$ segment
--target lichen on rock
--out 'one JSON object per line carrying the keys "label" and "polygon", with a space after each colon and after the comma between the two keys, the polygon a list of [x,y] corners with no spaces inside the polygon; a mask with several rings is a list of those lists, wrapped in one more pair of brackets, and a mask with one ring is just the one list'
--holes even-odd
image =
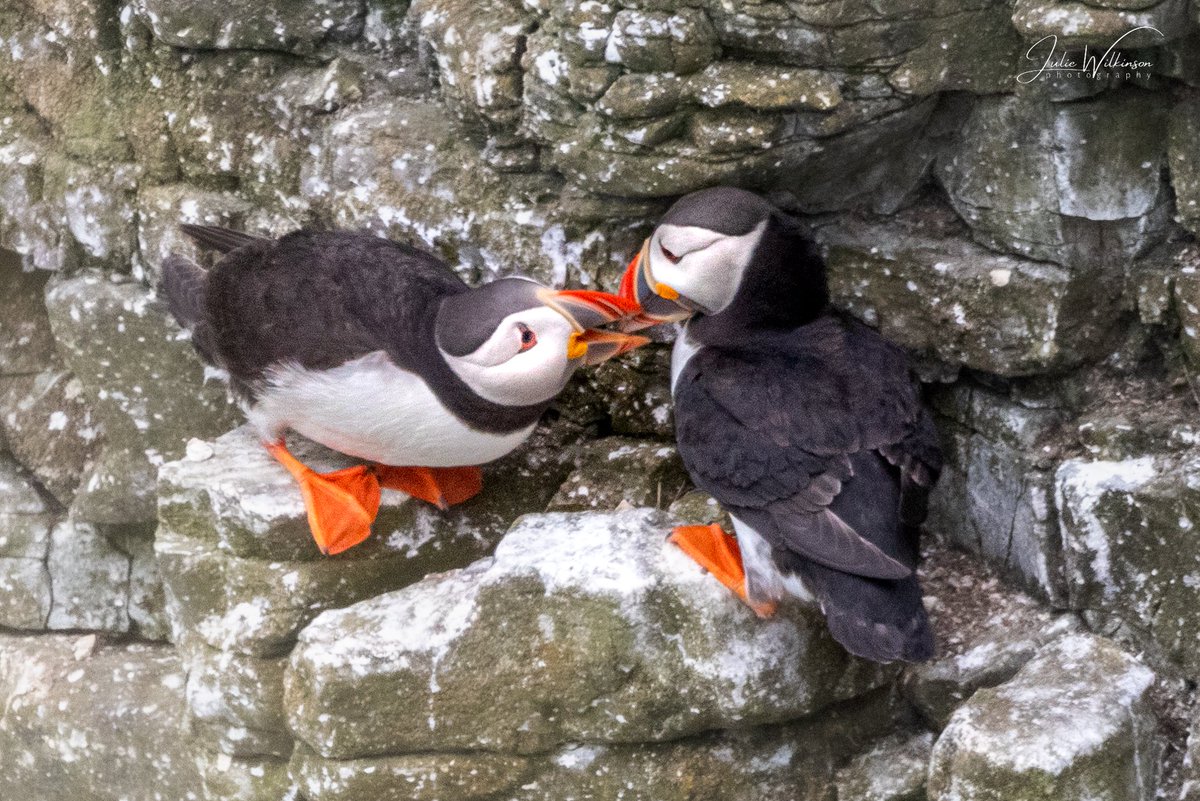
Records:
{"label": "lichen on rock", "polygon": [[1081,634],[1066,636],[1044,647],[1011,681],[994,690],[982,690],[956,712],[934,746],[929,775],[929,798],[945,801],[966,797],[982,799],[1133,799],[1145,801],[1154,797],[1158,744],[1149,692],[1155,680],[1153,672],[1103,638]]}

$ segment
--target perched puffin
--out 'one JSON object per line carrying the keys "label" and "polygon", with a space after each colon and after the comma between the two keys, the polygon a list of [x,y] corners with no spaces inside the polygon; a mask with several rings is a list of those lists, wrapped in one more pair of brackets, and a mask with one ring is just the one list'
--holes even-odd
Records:
{"label": "perched puffin", "polygon": [[[577,290],[556,291],[524,278],[504,278],[472,290],[433,254],[366,233],[298,231],[275,240],[215,227],[183,225],[182,230],[200,245],[224,255],[210,270],[174,254],[163,265],[162,288],[174,317],[192,333],[192,343],[205,361],[227,372],[234,391],[270,453],[293,475],[301,487],[313,536],[323,553],[336,554],[366,539],[380,503],[380,486],[398,489],[443,508],[471,497],[482,489],[479,465],[506,455],[524,441],[577,366],[596,364],[646,342],[644,337],[597,329],[636,309],[636,304],[606,293]],[[289,453],[282,439],[289,428],[330,448],[373,463],[318,475]]]}
{"label": "perched puffin", "polygon": [[931,417],[922,404],[904,352],[868,327],[831,309],[824,262],[797,222],[751,191],[725,187],[699,191],[683,197],[668,210],[623,276],[621,295],[642,305],[642,316],[628,319],[627,330],[658,322],[683,321],[673,352],[671,370],[678,449],[696,486],[716,497],[733,519],[736,540],[716,525],[677,527],[670,538],[765,618],[787,595],[819,604],[835,639],[853,654],[880,662],[927,660],[935,647],[916,574],[919,528],[943,461]]}

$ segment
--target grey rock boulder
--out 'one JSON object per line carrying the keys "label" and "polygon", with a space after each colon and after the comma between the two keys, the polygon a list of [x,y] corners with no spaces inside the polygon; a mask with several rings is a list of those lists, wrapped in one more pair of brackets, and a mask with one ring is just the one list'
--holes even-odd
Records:
{"label": "grey rock boulder", "polygon": [[1194,645],[1198,632],[1194,611],[1200,584],[1196,578],[1200,569],[1200,553],[1194,545],[1195,509],[1200,478],[1200,459],[1193,450],[1177,454],[1146,454],[1118,460],[1073,459],[1065,461],[1057,471],[1056,482],[1071,607],[1101,613],[1125,624],[1143,646],[1178,665],[1190,676],[1200,670]]}
{"label": "grey rock boulder", "polygon": [[0,377],[0,430],[12,454],[62,506],[70,505],[97,459],[104,430],[102,422],[88,403],[82,383],[71,373],[58,366],[37,373]]}
{"label": "grey rock boulder", "polygon": [[836,778],[838,801],[926,801],[925,784],[934,736],[925,732],[912,735],[896,734],[877,743],[868,751],[854,758],[849,765],[839,771]]}
{"label": "grey rock boulder", "polygon": [[[268,455],[254,433],[245,425],[208,443],[197,439],[183,459],[164,465],[159,474],[159,527],[154,546],[167,591],[168,610],[175,632],[192,632],[211,647],[259,657],[275,657],[287,652],[299,631],[323,609],[341,606],[413,583],[429,573],[463,566],[488,553],[514,519],[525,512],[542,510],[570,467],[559,452],[533,443],[485,469],[484,490],[475,498],[444,513],[395,491],[385,491],[372,537],[337,557],[322,556],[312,540],[300,492],[291,476]],[[290,443],[296,456],[318,472],[352,465],[351,459],[297,438]]]}
{"label": "grey rock boulder", "polygon": [[980,690],[954,714],[933,748],[928,790],[931,801],[958,799],[1021,799],[1055,801],[1147,801],[1155,797],[1158,745],[1150,691],[1156,679],[1152,671],[1107,640],[1086,633],[1066,636],[1045,647],[1010,681],[995,689]]}
{"label": "grey rock boulder", "polygon": [[344,760],[325,760],[301,746],[290,762],[302,793],[312,801],[380,801],[480,801],[497,797],[519,801],[558,801],[571,798],[633,798],[660,801],[688,801],[692,799],[721,799],[725,801],[789,801],[827,797],[835,768],[867,740],[876,737],[895,723],[895,710],[881,693],[842,705],[824,714],[791,723],[712,733],[660,743],[603,744],[573,743],[545,754],[527,755],[483,752],[429,753]]}
{"label": "grey rock boulder", "polygon": [[690,483],[675,447],[666,443],[641,441],[617,437],[601,438],[583,447],[576,467],[551,500],[547,510],[560,512],[592,510],[609,511],[630,506],[666,509]]}
{"label": "grey rock boulder", "polygon": [[884,220],[854,215],[838,217],[815,232],[827,255],[831,289],[836,301],[905,347],[937,357],[942,362],[1009,376],[1065,369],[1104,352],[1116,300],[1096,294],[1097,284],[1092,277],[1049,263],[999,255],[975,244],[948,210],[937,204],[926,202]]}
{"label": "grey rock boulder", "polygon": [[7,757],[5,770],[0,773],[0,794],[7,798],[35,798],[54,801],[89,798],[124,798],[134,801],[199,798],[200,784],[184,722],[183,673],[178,659],[170,647],[135,643],[119,645],[98,644],[94,636],[50,635],[31,637],[4,635],[0,637],[0,692],[7,700],[0,714],[0,749]]}
{"label": "grey rock boulder", "polygon": [[272,0],[257,7],[254,15],[234,14],[234,8],[191,0],[144,0],[133,7],[148,23],[156,38],[175,47],[198,49],[250,49],[277,50],[302,54],[310,53],[324,41],[353,38],[362,28],[365,4],[362,0]]}
{"label": "grey rock boulder", "polygon": [[[155,467],[182,454],[189,437],[213,436],[232,427],[238,416],[221,381],[205,381],[211,374],[200,361],[187,338],[170,316],[164,303],[136,282],[116,283],[99,274],[91,273],[54,284],[46,296],[52,327],[65,361],[77,371],[77,377],[105,426],[105,449],[115,452],[103,461],[107,468],[83,486],[83,494],[95,491],[105,497],[89,500],[90,509],[102,524],[153,522],[153,487],[146,482]],[[126,472],[117,473],[112,462],[124,465]]]}
{"label": "grey rock boulder", "polygon": [[969,552],[974,553],[1030,591],[1060,606],[1066,602],[1063,554],[1056,516],[1053,450],[1047,451],[1068,413],[1056,405],[1041,405],[973,383],[961,382],[950,387],[936,387],[930,396],[938,419],[947,466],[932,496],[927,528]]}
{"label": "grey rock boulder", "polygon": [[[475,749],[528,753],[550,749],[572,741],[607,743],[668,740],[716,728],[763,724],[798,718],[881,685],[891,671],[852,659],[833,642],[815,610],[798,609],[769,621],[759,621],[737,599],[664,539],[670,521],[644,509],[615,514],[537,515],[524,517],[498,546],[494,558],[319,617],[302,632],[288,669],[286,699],[291,726],[301,740],[324,757],[345,758],[376,754]],[[481,712],[479,699],[492,699]]]}
{"label": "grey rock boulder", "polygon": [[1164,238],[1168,216],[1168,192],[1162,169],[1166,161],[1166,110],[1148,94],[1130,89],[1072,103],[1054,103],[1033,95],[992,96],[978,100],[951,147],[939,160],[938,175],[955,209],[983,244],[1035,259],[1055,262],[1097,275],[1097,271],[1117,269],[1125,260],[1143,253]]}
{"label": "grey rock boulder", "polygon": [[49,274],[42,271],[25,271],[18,255],[10,251],[0,252],[0,282],[5,287],[0,297],[0,375],[39,372],[55,359],[55,347],[43,299],[44,287]]}

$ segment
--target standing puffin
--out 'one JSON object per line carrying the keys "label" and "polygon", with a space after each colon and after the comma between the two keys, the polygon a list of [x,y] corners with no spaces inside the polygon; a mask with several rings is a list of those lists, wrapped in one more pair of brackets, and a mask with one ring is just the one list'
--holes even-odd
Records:
{"label": "standing puffin", "polygon": [[[225,255],[209,271],[176,254],[164,262],[162,284],[171,312],[190,333],[201,358],[228,373],[234,391],[269,452],[300,484],[313,537],[323,553],[336,554],[366,539],[379,506],[381,484],[445,508],[475,495],[482,488],[479,465],[504,456],[524,441],[577,366],[598,363],[646,342],[642,337],[595,329],[637,308],[634,304],[603,292],[555,291],[523,278],[504,278],[472,290],[432,254],[366,233],[298,231],[275,240],[214,227],[183,225],[182,230],[199,244]],[[298,461],[283,444],[289,428],[325,446],[372,463],[320,475]]]}
{"label": "standing puffin", "polygon": [[935,647],[916,574],[919,528],[943,461],[930,415],[923,407],[904,352],[864,325],[831,310],[824,261],[794,220],[754,193],[734,188],[715,188],[686,195],[670,208],[623,276],[621,295],[642,305],[642,316],[628,320],[627,329],[665,321],[684,321],[673,350],[671,373],[678,447],[693,482],[724,505],[733,520],[736,540],[716,525],[675,528],[670,539],[736,593],[760,616],[770,616],[785,595],[820,604],[834,638],[853,654],[880,662],[927,660]]}

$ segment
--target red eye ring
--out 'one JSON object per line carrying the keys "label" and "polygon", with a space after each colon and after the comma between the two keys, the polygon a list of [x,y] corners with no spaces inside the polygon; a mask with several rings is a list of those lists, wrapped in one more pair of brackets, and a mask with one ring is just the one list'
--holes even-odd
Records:
{"label": "red eye ring", "polygon": [[520,340],[521,344],[520,348],[520,352],[526,351],[534,347],[537,343],[537,338],[536,333],[523,323],[518,323],[517,328],[521,335]]}
{"label": "red eye ring", "polygon": [[662,254],[667,260],[673,264],[678,264],[682,257],[676,255],[665,247],[660,240],[659,244],[659,248]]}

